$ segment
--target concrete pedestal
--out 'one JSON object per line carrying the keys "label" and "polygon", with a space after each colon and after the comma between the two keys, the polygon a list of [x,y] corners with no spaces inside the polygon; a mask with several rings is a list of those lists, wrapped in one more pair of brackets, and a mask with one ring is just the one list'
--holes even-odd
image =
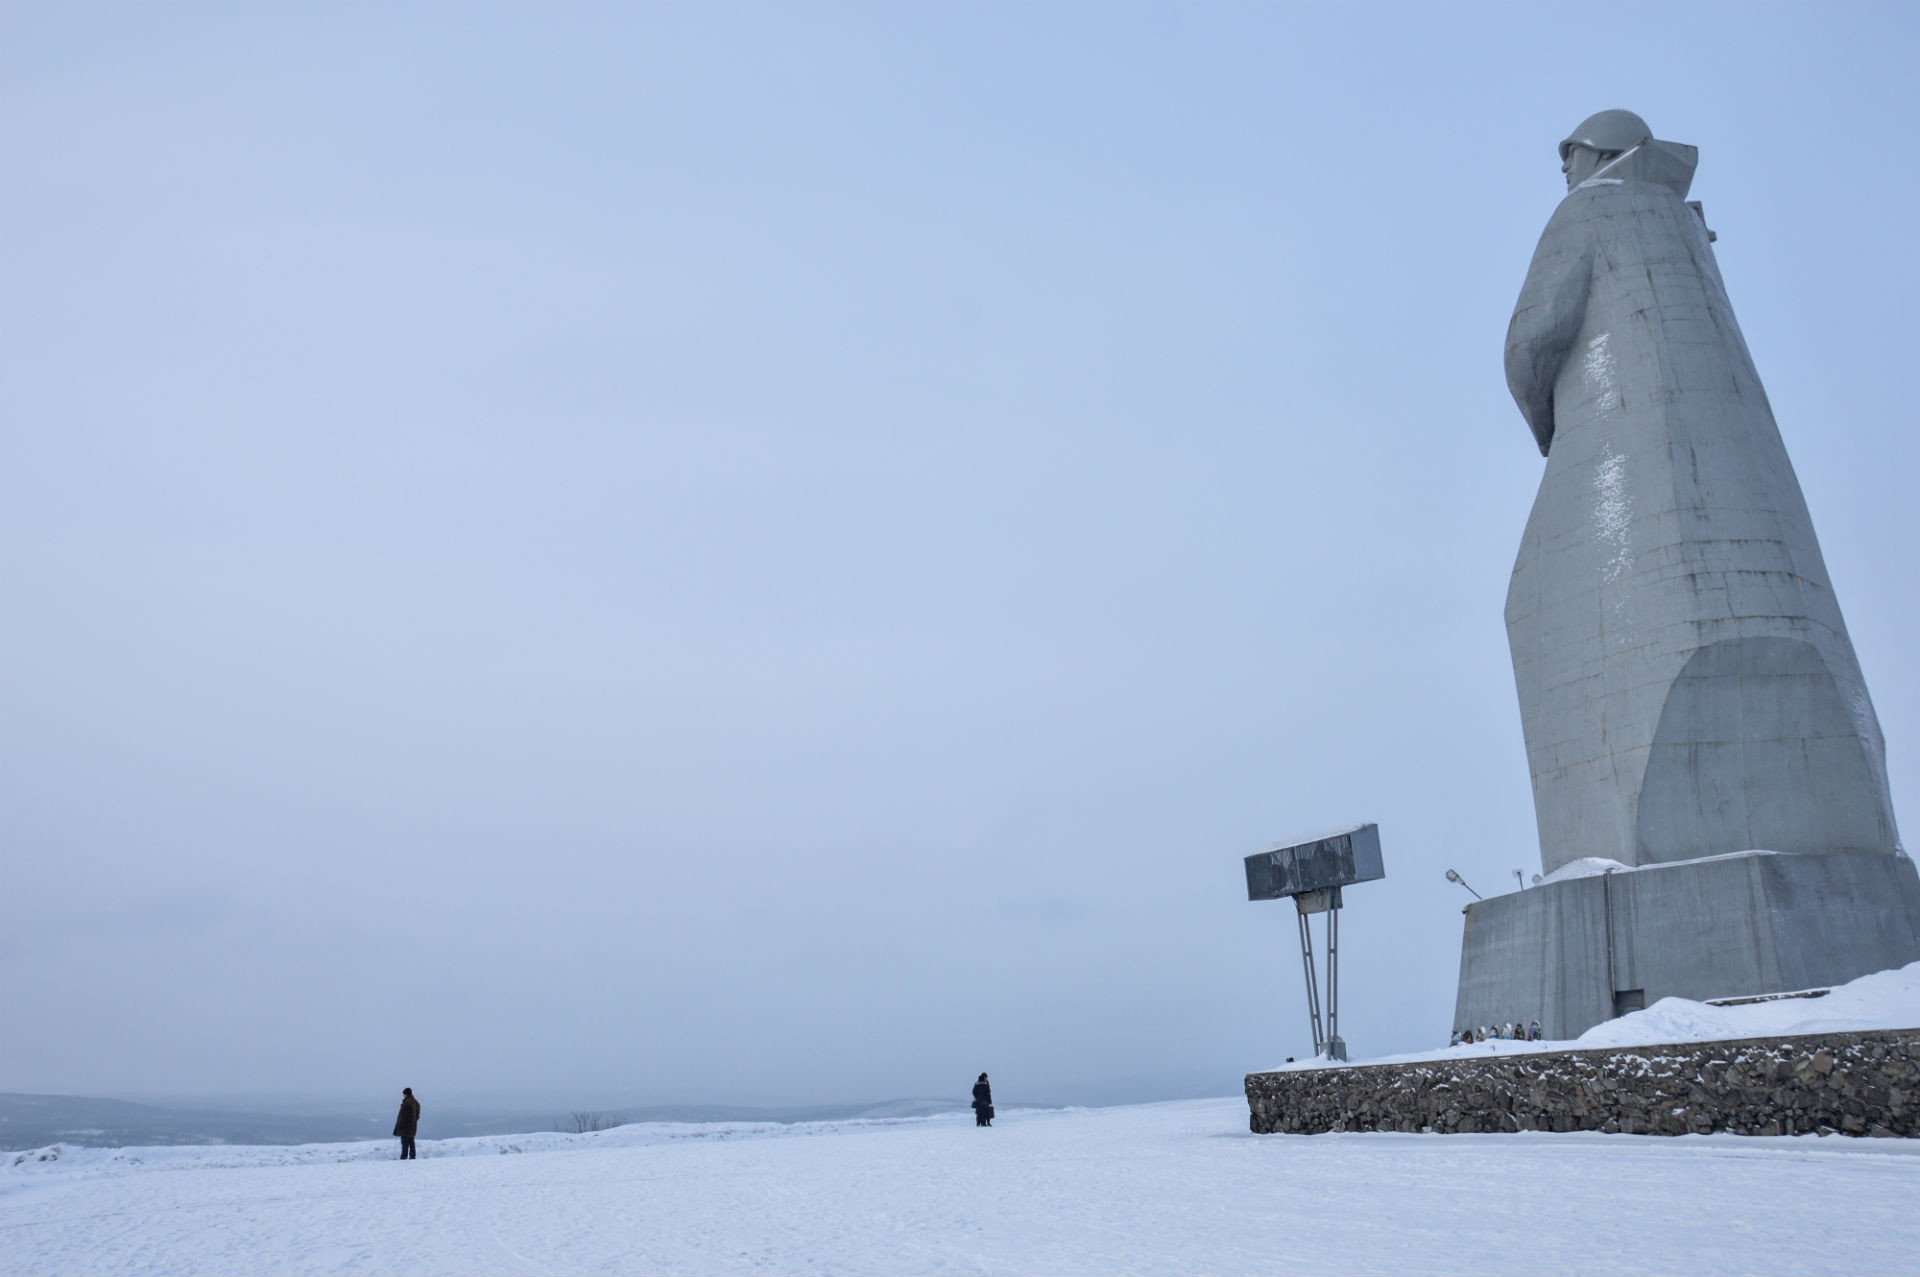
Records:
{"label": "concrete pedestal", "polygon": [[1865,852],[1799,854],[1750,851],[1563,880],[1475,903],[1467,909],[1454,1024],[1459,1027],[1539,1020],[1547,1039],[1570,1039],[1601,1022],[1673,995],[1696,1000],[1829,986],[1920,959],[1920,876],[1906,855]]}

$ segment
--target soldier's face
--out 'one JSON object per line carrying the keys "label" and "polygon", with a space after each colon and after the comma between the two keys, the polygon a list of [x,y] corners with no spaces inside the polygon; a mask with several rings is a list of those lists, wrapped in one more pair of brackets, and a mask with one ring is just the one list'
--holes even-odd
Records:
{"label": "soldier's face", "polygon": [[1580,145],[1568,147],[1561,166],[1569,191],[1592,170],[1595,153]]}
{"label": "soldier's face", "polygon": [[1600,152],[1587,147],[1576,145],[1569,147],[1562,166],[1569,190],[1592,175],[1601,164],[1615,157],[1618,152]]}

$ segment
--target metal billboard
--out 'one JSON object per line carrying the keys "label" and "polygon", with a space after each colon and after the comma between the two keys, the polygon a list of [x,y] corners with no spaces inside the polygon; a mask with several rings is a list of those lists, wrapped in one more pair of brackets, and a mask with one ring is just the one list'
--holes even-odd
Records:
{"label": "metal billboard", "polygon": [[1365,823],[1245,857],[1249,901],[1291,897],[1384,878],[1384,872],[1377,824]]}

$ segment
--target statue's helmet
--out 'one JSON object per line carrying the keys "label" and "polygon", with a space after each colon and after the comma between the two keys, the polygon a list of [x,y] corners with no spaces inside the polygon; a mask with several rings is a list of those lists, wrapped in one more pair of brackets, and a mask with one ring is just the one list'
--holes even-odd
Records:
{"label": "statue's helmet", "polygon": [[1624,152],[1652,138],[1651,131],[1643,119],[1631,111],[1612,109],[1599,112],[1587,118],[1558,146],[1560,158],[1565,161],[1571,147],[1580,146],[1602,152]]}

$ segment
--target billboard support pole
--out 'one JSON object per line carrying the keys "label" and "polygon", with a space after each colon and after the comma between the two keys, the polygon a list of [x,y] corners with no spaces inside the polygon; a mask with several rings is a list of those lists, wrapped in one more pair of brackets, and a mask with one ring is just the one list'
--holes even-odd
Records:
{"label": "billboard support pole", "polygon": [[1328,975],[1328,1029],[1324,1052],[1330,1059],[1346,1060],[1345,1045],[1338,1032],[1338,921],[1342,905],[1340,888],[1336,887],[1332,889],[1327,923]]}
{"label": "billboard support pole", "polygon": [[1313,956],[1308,912],[1302,907],[1297,914],[1301,943],[1306,990],[1315,1054],[1320,1054],[1324,1041],[1323,1035],[1317,976]]}

